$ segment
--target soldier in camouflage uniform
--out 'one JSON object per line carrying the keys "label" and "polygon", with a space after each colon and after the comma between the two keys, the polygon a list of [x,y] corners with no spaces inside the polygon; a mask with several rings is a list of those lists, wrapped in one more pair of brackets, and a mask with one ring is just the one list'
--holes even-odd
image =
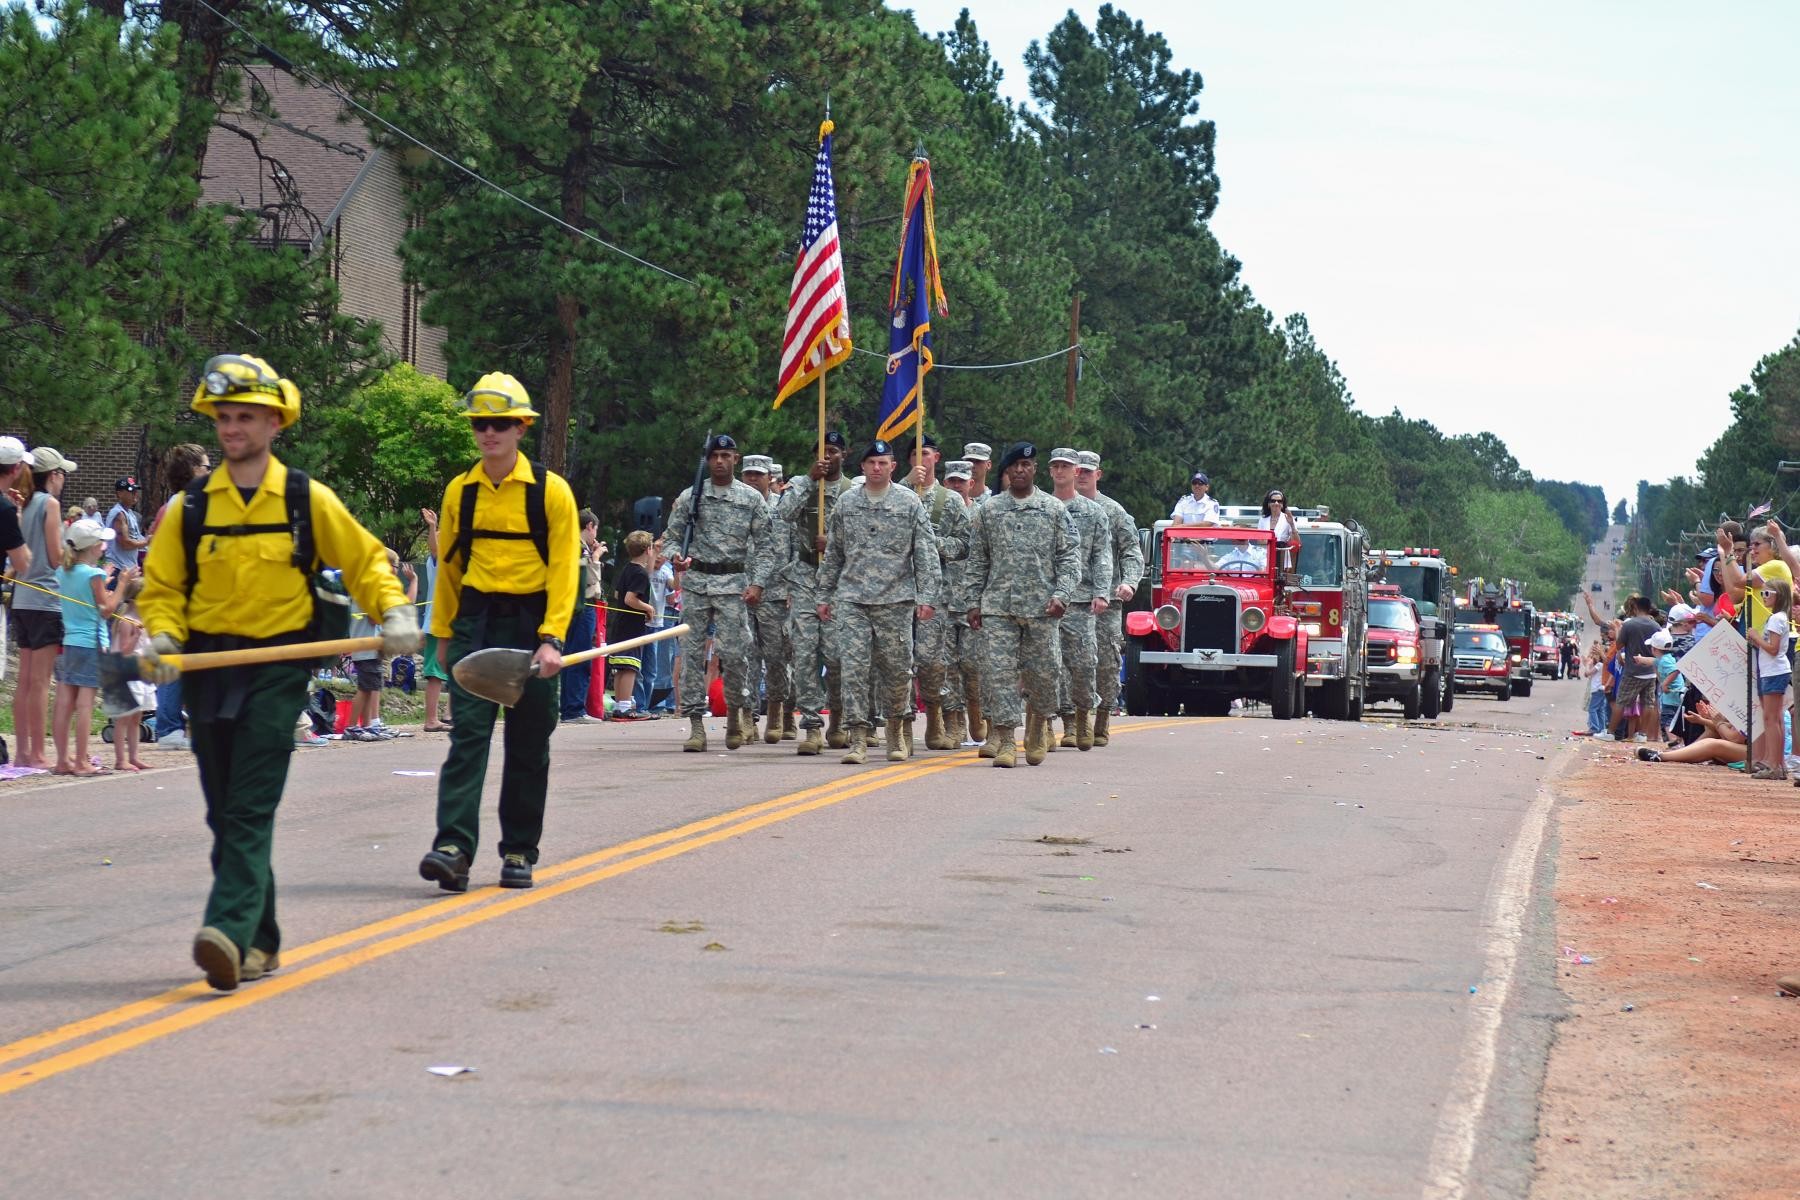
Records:
{"label": "soldier in camouflage uniform", "polygon": [[971,464],[971,480],[967,495],[973,507],[985,503],[990,494],[988,476],[992,459],[992,450],[987,444],[976,442],[965,443],[962,460]]}
{"label": "soldier in camouflage uniform", "polygon": [[1050,466],[1055,497],[1067,507],[1080,539],[1081,579],[1059,624],[1064,669],[1058,680],[1058,712],[1064,723],[1063,746],[1092,750],[1092,713],[1097,696],[1095,674],[1097,659],[1095,620],[1108,611],[1112,585],[1112,557],[1110,531],[1106,512],[1095,502],[1079,495],[1076,490],[1077,454],[1073,448],[1053,449]]}
{"label": "soldier in camouflage uniform", "polygon": [[1019,681],[1022,675],[1030,701],[1026,715],[1026,762],[1036,766],[1048,751],[1046,728],[1056,705],[1056,680],[1061,670],[1057,626],[1080,579],[1079,539],[1066,506],[1035,487],[1035,446],[1016,442],[1001,459],[1001,474],[1007,488],[975,509],[964,593],[971,628],[981,633],[983,698],[991,730],[979,753],[1004,768],[1015,765],[1015,733],[1020,717]]}
{"label": "soldier in camouflage uniform", "polygon": [[[739,453],[734,438],[722,433],[710,439],[707,449],[708,479],[700,484],[701,500],[688,556],[671,560],[683,576],[683,620],[691,626],[681,643],[686,665],[682,673],[680,707],[690,721],[690,736],[682,748],[693,753],[707,749],[703,718],[707,710],[706,640],[709,624],[722,668],[727,709],[727,748],[735,750],[754,732],[753,697],[749,672],[754,643],[747,610],[758,605],[777,565],[768,509],[761,493],[733,476]],[[669,545],[680,545],[694,516],[695,491],[690,486],[676,498],[664,536]]]}
{"label": "soldier in camouflage uniform", "polygon": [[765,699],[766,725],[763,741],[773,745],[782,740],[783,715],[793,691],[789,682],[791,647],[789,635],[789,587],[787,569],[791,556],[792,532],[787,523],[773,519],[778,497],[770,493],[774,469],[770,458],[762,455],[745,456],[741,473],[743,481],[761,493],[771,518],[771,547],[777,565],[760,603],[750,612],[756,641],[750,681],[753,702],[759,681]]}
{"label": "soldier in camouflage uniform", "polygon": [[[776,518],[790,529],[793,551],[789,566],[791,664],[803,735],[795,750],[800,755],[819,755],[826,744],[842,749],[848,744],[842,732],[841,666],[836,647],[835,630],[821,622],[817,612],[819,597],[817,575],[826,545],[819,531],[819,506],[823,503],[827,520],[839,500],[853,485],[842,473],[846,445],[842,434],[834,430],[825,435],[824,458],[815,463],[808,474],[793,481],[776,506]],[[822,709],[829,706],[831,729],[822,734]]]}
{"label": "soldier in camouflage uniform", "polygon": [[[942,586],[937,544],[922,503],[912,492],[891,483],[896,461],[891,445],[877,438],[862,456],[865,485],[843,495],[828,518],[827,549],[818,575],[820,620],[840,625],[838,632],[849,745],[844,764],[866,763],[866,745],[872,726],[871,689],[879,680],[884,708],[893,719],[906,711],[912,673],[913,621],[930,622]],[[887,760],[904,761],[907,756],[898,719],[886,723]]]}
{"label": "soldier in camouflage uniform", "polygon": [[[914,631],[914,654],[919,694],[925,707],[927,719],[925,739],[928,749],[946,750],[960,747],[961,736],[954,736],[946,715],[961,711],[963,704],[960,694],[952,698],[948,687],[954,640],[954,618],[947,604],[940,604],[931,620],[919,622]],[[966,560],[970,521],[962,498],[936,480],[936,468],[941,456],[935,437],[925,435],[921,457],[916,444],[909,457],[912,467],[902,484],[919,496],[933,530],[943,573]],[[911,735],[911,705],[903,732],[909,742]]]}
{"label": "soldier in camouflage uniform", "polygon": [[1098,650],[1097,687],[1099,702],[1094,715],[1093,744],[1100,748],[1108,745],[1110,718],[1118,703],[1123,642],[1123,614],[1126,605],[1132,600],[1146,568],[1135,518],[1119,503],[1097,489],[1103,475],[1099,453],[1083,449],[1078,452],[1076,487],[1080,494],[1100,504],[1108,514],[1113,556],[1114,602],[1108,612],[1095,618]]}
{"label": "soldier in camouflage uniform", "polygon": [[[966,555],[963,560],[945,563],[945,606],[951,610],[950,664],[946,677],[945,717],[947,737],[959,746],[982,741],[986,738],[979,691],[979,636],[969,627],[967,606],[963,594],[967,563]],[[971,493],[974,468],[966,459],[946,463],[944,485],[959,497],[971,519],[975,510]]]}

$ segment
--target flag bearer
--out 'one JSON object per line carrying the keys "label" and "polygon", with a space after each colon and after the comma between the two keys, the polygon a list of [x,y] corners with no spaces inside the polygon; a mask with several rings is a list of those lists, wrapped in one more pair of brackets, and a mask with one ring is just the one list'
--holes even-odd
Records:
{"label": "flag bearer", "polygon": [[[180,671],[164,655],[282,645],[317,638],[312,576],[323,564],[338,567],[353,599],[367,613],[380,615],[383,654],[411,654],[422,644],[417,617],[377,540],[357,523],[331,489],[284,465],[271,451],[273,439],[299,417],[299,389],[260,358],[224,354],[207,361],[191,408],[213,419],[225,466],[188,487],[180,502],[170,505],[149,546],[139,609],[151,643],[144,657],[156,683],[174,682]],[[275,811],[282,797],[297,718],[307,702],[308,663],[286,662],[193,672],[182,684],[212,840],[213,884],[192,953],[210,985],[226,992],[278,968],[280,941],[270,857]]]}
{"label": "flag bearer", "polygon": [[[531,888],[545,811],[550,736],[559,722],[558,677],[562,668],[563,634],[569,627],[579,592],[582,545],[577,507],[567,481],[519,453],[524,433],[537,416],[524,387],[510,375],[490,372],[462,398],[481,460],[448,484],[440,511],[439,561],[429,630],[445,649],[446,670],[475,650],[499,646],[533,652],[533,675],[504,723],[504,759],[498,808],[501,887]],[[478,838],[479,810],[498,704],[463,690],[452,675],[453,723],[448,755],[439,775],[435,846],[420,861],[419,874],[447,891],[465,892]]]}

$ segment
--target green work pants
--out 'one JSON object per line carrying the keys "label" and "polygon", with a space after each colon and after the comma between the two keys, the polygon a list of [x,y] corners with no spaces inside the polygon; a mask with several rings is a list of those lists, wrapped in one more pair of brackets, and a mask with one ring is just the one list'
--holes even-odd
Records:
{"label": "green work pants", "polygon": [[211,861],[214,877],[203,923],[222,931],[243,953],[252,947],[273,953],[280,948],[271,857],[274,818],[285,784],[299,715],[306,703],[308,671],[290,663],[196,673],[184,680],[194,712],[209,711],[201,691],[244,683],[245,690],[235,718],[190,720],[190,734],[206,805],[206,821],[213,834]]}
{"label": "green work pants", "polygon": [[[539,643],[535,620],[525,615],[489,615],[485,621],[459,614],[453,626],[445,664],[450,668],[453,722],[448,755],[439,776],[437,815],[438,832],[433,846],[455,845],[473,860],[478,844],[479,810],[499,705],[467,692],[455,681],[453,666],[471,650],[478,636],[483,647],[509,647],[535,652]],[[502,780],[499,799],[500,855],[521,854],[534,865],[538,858],[547,791],[550,736],[559,721],[559,679],[532,678],[526,684],[519,704],[510,709],[504,724]]]}

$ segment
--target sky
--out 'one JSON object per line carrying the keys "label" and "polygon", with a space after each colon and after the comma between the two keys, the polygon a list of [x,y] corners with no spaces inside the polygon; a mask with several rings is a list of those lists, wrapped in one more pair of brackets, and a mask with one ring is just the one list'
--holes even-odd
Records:
{"label": "sky", "polygon": [[[1759,361],[1800,331],[1800,83],[1800,3],[1748,1],[1707,5],[1599,0],[1471,5],[1374,0],[1359,4],[1121,0],[1117,7],[1168,37],[1175,67],[1203,75],[1202,116],[1216,122],[1221,201],[1211,225],[1260,302],[1278,316],[1304,311],[1320,345],[1340,366],[1361,410],[1427,419],[1448,434],[1493,431],[1535,477],[1587,481],[1634,502],[1636,482],[1693,473],[1698,457],[1730,421],[1729,397]],[[965,5],[1005,74],[1004,91],[1028,100],[1022,54],[1072,7],[1035,0],[890,0],[929,33],[950,28]],[[1099,5],[1081,2],[1072,8],[1091,29]]]}

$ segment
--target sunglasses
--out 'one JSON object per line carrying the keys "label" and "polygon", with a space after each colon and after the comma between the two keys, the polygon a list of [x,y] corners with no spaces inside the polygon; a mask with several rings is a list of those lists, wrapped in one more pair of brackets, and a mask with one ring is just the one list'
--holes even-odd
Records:
{"label": "sunglasses", "polygon": [[510,418],[499,418],[479,417],[471,420],[471,427],[476,432],[490,432],[503,431],[517,427],[522,423],[516,419]]}

